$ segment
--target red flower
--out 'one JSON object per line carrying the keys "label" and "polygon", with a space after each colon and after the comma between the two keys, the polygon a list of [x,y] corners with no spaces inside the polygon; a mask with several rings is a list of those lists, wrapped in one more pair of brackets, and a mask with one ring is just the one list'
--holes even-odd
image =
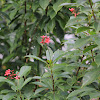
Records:
{"label": "red flower", "polygon": [[4,76],[8,76],[4,79],[10,78],[11,79],[15,79],[13,78],[18,79],[21,78],[15,74],[14,75],[14,70],[12,70],[8,69],[7,71],[6,69]]}
{"label": "red flower", "polygon": [[7,71],[6,69],[4,76],[7,76],[11,74],[10,72],[12,71],[9,69]]}
{"label": "red flower", "polygon": [[50,39],[48,35],[48,37],[43,35],[44,36],[40,36],[42,37],[40,44],[41,42],[44,46],[45,43],[49,44],[50,43]]}
{"label": "red flower", "polygon": [[45,35],[41,36],[43,39],[47,37],[48,36],[43,36]]}
{"label": "red flower", "polygon": [[74,8],[69,9],[71,8],[68,9],[72,12],[74,11]]}
{"label": "red flower", "polygon": [[13,77],[16,79],[20,79],[20,76],[15,76],[17,77]]}
{"label": "red flower", "polygon": [[50,43],[50,38],[48,37],[46,37],[44,42],[48,44]]}

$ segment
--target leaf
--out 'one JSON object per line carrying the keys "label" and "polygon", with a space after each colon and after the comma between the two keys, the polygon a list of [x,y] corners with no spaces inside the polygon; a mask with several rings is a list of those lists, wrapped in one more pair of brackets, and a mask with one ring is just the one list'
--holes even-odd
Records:
{"label": "leaf", "polygon": [[39,6],[39,2],[37,1],[38,0],[34,1],[32,7],[34,13],[35,11]]}
{"label": "leaf", "polygon": [[99,33],[100,29],[100,21],[96,22],[94,22],[94,27],[96,32]]}
{"label": "leaf", "polygon": [[80,94],[81,93],[87,91],[85,92],[94,91],[96,90],[93,88],[87,87],[83,87],[83,88],[76,90],[72,91],[68,96],[67,98],[69,98]]}
{"label": "leaf", "polygon": [[41,77],[39,76],[34,76],[33,79],[41,79]]}
{"label": "leaf", "polygon": [[56,63],[61,57],[62,59],[62,55],[63,56],[67,53],[65,52],[64,52],[58,49],[58,50],[54,52],[53,62]]}
{"label": "leaf", "polygon": [[49,3],[49,0],[40,0],[39,3],[41,7],[45,10]]}
{"label": "leaf", "polygon": [[91,83],[97,79],[100,74],[100,68],[95,69],[91,70],[85,74],[83,78],[83,82],[82,87],[83,87],[90,84]]}
{"label": "leaf", "polygon": [[87,43],[90,39],[90,37],[86,37],[86,38],[77,39],[75,43],[74,48],[79,48],[86,45]]}
{"label": "leaf", "polygon": [[0,76],[0,82],[6,82],[11,85],[15,86],[14,82],[10,81],[9,79],[5,79],[5,78],[6,77]]}
{"label": "leaf", "polygon": [[100,54],[99,54],[95,57],[95,61],[98,66],[100,65]]}
{"label": "leaf", "polygon": [[40,85],[44,87],[48,87],[48,86],[41,82],[32,82],[32,84]]}
{"label": "leaf", "polygon": [[100,96],[100,92],[99,91],[94,93],[89,94],[90,98],[91,99],[95,98],[99,98]]}
{"label": "leaf", "polygon": [[75,6],[76,3],[63,3],[59,6],[64,6],[68,5]]}
{"label": "leaf", "polygon": [[27,73],[31,70],[31,66],[22,66],[20,70],[18,75],[21,77],[27,75]]}
{"label": "leaf", "polygon": [[54,10],[52,9],[50,9],[47,13],[48,16],[50,16],[51,20],[56,16],[56,14]]}
{"label": "leaf", "polygon": [[96,35],[98,36],[94,37],[94,41],[99,47],[100,49],[100,36]]}
{"label": "leaf", "polygon": [[63,3],[63,0],[57,0],[57,1],[54,5],[53,3],[53,8],[56,13],[62,8],[62,6],[58,6]]}
{"label": "leaf", "polygon": [[38,88],[40,89],[36,89],[34,96],[35,95],[46,89],[47,88]]}
{"label": "leaf", "polygon": [[11,20],[9,16],[5,13],[0,11],[1,14],[8,19]]}
{"label": "leaf", "polygon": [[46,54],[47,60],[52,60],[53,56],[53,52],[49,47],[48,50],[47,49]]}
{"label": "leaf", "polygon": [[13,98],[16,94],[17,93],[8,93],[8,94],[3,96],[2,100],[12,100]]}
{"label": "leaf", "polygon": [[24,57],[26,57],[33,58],[38,60],[47,64],[47,62],[38,57],[32,55],[28,55]]}
{"label": "leaf", "polygon": [[49,28],[50,32],[53,32],[53,30],[55,26],[55,20],[50,20],[47,25],[48,25],[48,30]]}
{"label": "leaf", "polygon": [[28,78],[24,81],[22,88],[23,87],[34,78],[30,77]]}
{"label": "leaf", "polygon": [[79,33],[87,30],[91,28],[87,27],[83,26],[85,27],[80,27],[77,29],[77,33]]}
{"label": "leaf", "polygon": [[14,91],[12,90],[4,89],[6,90],[1,90],[1,94],[5,94],[4,93],[6,94],[10,92],[10,93]]}
{"label": "leaf", "polygon": [[96,45],[91,45],[87,47],[86,47],[83,52],[84,53],[88,52],[88,51],[93,49],[94,48],[98,46]]}
{"label": "leaf", "polygon": [[2,64],[4,64],[8,62],[15,54],[16,53],[13,53],[7,56],[7,57],[3,59]]}

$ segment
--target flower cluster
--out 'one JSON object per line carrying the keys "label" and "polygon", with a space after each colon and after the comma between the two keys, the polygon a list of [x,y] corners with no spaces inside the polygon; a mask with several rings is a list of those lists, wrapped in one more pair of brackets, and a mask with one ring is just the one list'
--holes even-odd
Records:
{"label": "flower cluster", "polygon": [[13,78],[17,79],[20,79],[20,76],[16,75],[19,73],[15,74],[14,75],[14,70],[12,70],[8,69],[7,71],[6,69],[4,76],[8,76],[4,79],[7,79],[9,77],[11,79],[15,79]]}
{"label": "flower cluster", "polygon": [[45,43],[49,44],[50,43],[50,39],[49,36],[43,36],[45,35],[41,36],[41,39],[42,37],[40,44],[41,42],[44,46]]}
{"label": "flower cluster", "polygon": [[73,13],[75,17],[80,13],[78,12],[77,14],[74,8],[69,9],[71,8],[68,9],[72,12],[72,15]]}

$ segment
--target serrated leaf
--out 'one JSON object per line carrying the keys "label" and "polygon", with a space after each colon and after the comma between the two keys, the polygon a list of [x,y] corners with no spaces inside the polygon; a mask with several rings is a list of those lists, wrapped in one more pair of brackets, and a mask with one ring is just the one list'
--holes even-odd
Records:
{"label": "serrated leaf", "polygon": [[82,87],[83,87],[90,84],[91,83],[97,79],[100,74],[100,68],[95,69],[91,70],[85,74],[83,78],[83,82]]}
{"label": "serrated leaf", "polygon": [[31,70],[31,66],[22,66],[18,74],[20,77],[25,76],[26,76],[29,71]]}
{"label": "serrated leaf", "polygon": [[38,60],[47,64],[47,62],[38,57],[37,57],[33,55],[28,55],[24,57],[26,57],[33,58]]}

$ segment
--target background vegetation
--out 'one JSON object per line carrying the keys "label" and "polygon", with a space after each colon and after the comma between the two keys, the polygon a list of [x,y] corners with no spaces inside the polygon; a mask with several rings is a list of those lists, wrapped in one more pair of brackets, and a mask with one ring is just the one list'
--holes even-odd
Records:
{"label": "background vegetation", "polygon": [[[94,97],[95,100],[99,100],[100,94],[100,0],[0,0],[0,99],[5,100],[93,100]],[[14,70],[14,73],[18,73],[21,79],[5,79],[4,74],[7,69]],[[41,44],[41,36],[45,35],[51,37],[50,44],[45,45]],[[75,11],[69,11],[72,7]]]}

